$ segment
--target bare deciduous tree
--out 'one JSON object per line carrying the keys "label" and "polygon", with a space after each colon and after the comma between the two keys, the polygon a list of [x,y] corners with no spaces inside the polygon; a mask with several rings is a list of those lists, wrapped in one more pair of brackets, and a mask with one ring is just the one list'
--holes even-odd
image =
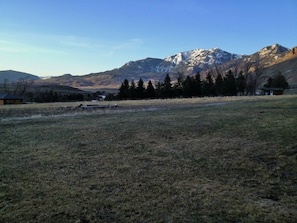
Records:
{"label": "bare deciduous tree", "polygon": [[1,91],[6,94],[9,94],[10,92],[9,87],[9,83],[8,79],[4,78],[6,79],[3,80],[2,87]]}
{"label": "bare deciduous tree", "polygon": [[26,92],[29,86],[32,85],[32,80],[29,80],[21,79],[18,81],[14,83],[11,83],[7,80],[9,79],[4,79],[4,80],[1,87],[0,91],[3,93],[8,94],[12,94],[20,96],[23,96]]}
{"label": "bare deciduous tree", "polygon": [[15,95],[23,96],[25,93],[27,89],[31,84],[32,86],[32,81],[30,80],[20,79],[17,83],[16,81],[14,92]]}

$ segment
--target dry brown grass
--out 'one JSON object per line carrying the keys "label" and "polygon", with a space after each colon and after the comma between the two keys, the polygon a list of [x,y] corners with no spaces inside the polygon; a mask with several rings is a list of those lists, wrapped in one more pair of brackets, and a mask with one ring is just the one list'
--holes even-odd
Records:
{"label": "dry brown grass", "polygon": [[[255,100],[255,97],[205,97],[201,98],[194,98],[172,99],[141,100],[133,100],[111,101],[89,102],[85,101],[81,102],[67,102],[45,103],[37,103],[17,105],[10,105],[0,106],[0,120],[11,119],[11,118],[22,119],[35,118],[47,116],[52,116],[84,114],[96,113],[100,114],[104,113],[125,112],[141,111],[154,110],[164,110],[172,108],[182,107],[205,106],[210,106],[236,102],[252,101]],[[107,108],[103,109],[83,110],[77,107],[82,104],[83,105],[95,105],[104,106]],[[264,97],[260,97],[256,100],[266,99],[264,100],[270,100]],[[114,105],[119,106],[115,108]],[[288,98],[289,96],[285,96]]]}
{"label": "dry brown grass", "polygon": [[297,177],[297,143],[296,96],[276,97],[189,99],[119,102],[119,110],[107,112],[98,111],[85,113],[78,113],[74,116],[51,116],[11,121],[7,119],[0,121],[1,132],[0,153],[0,222],[7,222],[295,222],[297,218]]}

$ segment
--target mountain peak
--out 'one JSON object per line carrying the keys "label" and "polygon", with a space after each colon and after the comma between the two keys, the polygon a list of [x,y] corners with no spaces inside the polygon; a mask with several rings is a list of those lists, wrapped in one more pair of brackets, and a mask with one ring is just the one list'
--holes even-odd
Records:
{"label": "mountain peak", "polygon": [[259,52],[260,56],[266,56],[272,54],[277,54],[289,51],[291,49],[282,46],[278,44],[273,44],[273,45],[262,48]]}
{"label": "mountain peak", "polygon": [[[234,59],[242,58],[242,55],[235,54],[227,52],[219,48],[203,49],[198,48],[193,50],[181,52],[174,55],[168,57],[164,59],[164,61],[159,68],[160,70],[170,72],[168,71],[177,70],[186,74],[191,74],[208,68],[214,65],[219,65]],[[167,66],[167,69],[164,68]]]}
{"label": "mountain peak", "polygon": [[[294,59],[297,54],[297,48],[290,50],[278,44],[274,44],[266,47],[251,55],[240,55],[227,52],[217,47],[209,49],[195,49],[177,53],[164,59],[152,58],[149,57],[144,59],[129,62],[118,68],[103,72],[90,74],[85,76],[73,76],[69,75],[61,76],[49,80],[39,81],[45,83],[59,83],[65,85],[70,85],[81,88],[92,88],[96,89],[101,87],[106,88],[117,88],[124,79],[131,80],[137,80],[140,78],[146,82],[150,80],[157,82],[165,77],[166,73],[172,75],[179,73],[185,76],[194,74],[200,72],[202,78],[204,78],[215,66],[217,71],[224,73],[231,69],[240,71],[246,69],[247,63],[253,64],[256,63],[262,69],[268,69],[265,75],[270,76],[274,71],[268,70],[269,67],[278,65],[277,63],[285,61],[286,63],[286,58],[293,58]],[[286,65],[274,70],[279,70],[287,76],[291,75],[290,83],[294,85],[297,81],[293,78],[291,76],[295,76],[296,66],[295,60],[290,60]],[[279,59],[285,58],[284,60]]]}

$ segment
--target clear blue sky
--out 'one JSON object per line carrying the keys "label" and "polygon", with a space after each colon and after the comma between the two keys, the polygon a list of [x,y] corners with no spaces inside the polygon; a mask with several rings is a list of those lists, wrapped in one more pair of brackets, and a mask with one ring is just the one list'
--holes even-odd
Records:
{"label": "clear blue sky", "polygon": [[251,54],[266,46],[278,43],[289,48],[297,46],[297,0],[151,0],[0,0],[0,70],[6,70],[11,69],[30,73],[40,76],[56,76],[68,73],[75,75],[81,75],[118,68],[128,61],[142,59],[147,57],[164,58],[179,52],[198,48],[207,49],[217,47],[232,53],[245,54]]}

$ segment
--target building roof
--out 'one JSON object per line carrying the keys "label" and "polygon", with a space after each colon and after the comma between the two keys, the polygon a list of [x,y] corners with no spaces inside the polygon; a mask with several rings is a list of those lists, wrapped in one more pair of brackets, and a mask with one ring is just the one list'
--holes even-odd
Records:
{"label": "building roof", "polygon": [[281,88],[277,88],[267,87],[263,87],[263,90],[266,91],[272,91],[270,90],[275,91],[282,91],[285,89]]}
{"label": "building roof", "polygon": [[19,99],[23,99],[23,97],[9,94],[0,94],[0,99],[15,100]]}

